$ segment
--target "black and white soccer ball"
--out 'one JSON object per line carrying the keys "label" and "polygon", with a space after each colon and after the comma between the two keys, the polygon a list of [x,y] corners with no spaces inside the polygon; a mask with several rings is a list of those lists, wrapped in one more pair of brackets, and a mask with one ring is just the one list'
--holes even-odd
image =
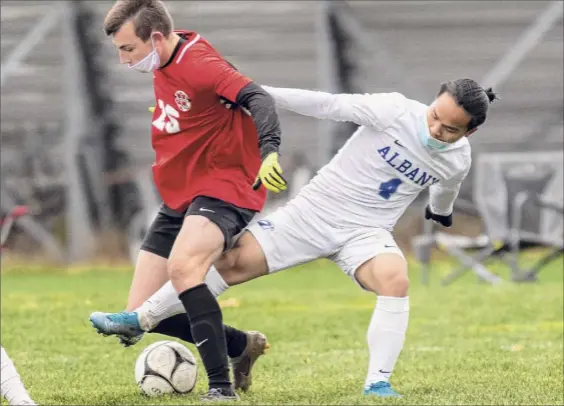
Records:
{"label": "black and white soccer ball", "polygon": [[197,377],[197,364],[196,359],[190,350],[182,344],[172,341],[160,341],[152,344],[144,349],[137,359],[135,367],[135,379],[138,386],[143,393],[148,396],[158,396],[166,394],[184,394],[192,391],[196,383]]}

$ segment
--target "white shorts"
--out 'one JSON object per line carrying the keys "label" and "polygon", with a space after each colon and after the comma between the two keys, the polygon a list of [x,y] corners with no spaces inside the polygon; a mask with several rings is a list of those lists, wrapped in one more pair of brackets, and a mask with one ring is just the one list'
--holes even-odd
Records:
{"label": "white shorts", "polygon": [[344,227],[335,226],[316,215],[316,207],[303,198],[299,202],[293,200],[282,208],[250,225],[247,230],[251,232],[263,250],[270,273],[274,273],[297,265],[321,258],[326,258],[332,260],[352,279],[357,283],[355,272],[364,263],[380,254],[387,253],[395,253],[405,258],[390,232],[386,229],[348,226]]}

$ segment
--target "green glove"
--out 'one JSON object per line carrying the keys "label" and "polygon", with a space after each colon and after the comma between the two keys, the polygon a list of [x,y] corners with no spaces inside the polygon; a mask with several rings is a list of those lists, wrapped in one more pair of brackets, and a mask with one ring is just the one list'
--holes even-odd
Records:
{"label": "green glove", "polygon": [[287,189],[287,182],[282,176],[283,172],[278,161],[278,152],[271,152],[262,162],[257,177],[253,185],[253,189],[257,190],[262,183],[269,191],[278,193]]}

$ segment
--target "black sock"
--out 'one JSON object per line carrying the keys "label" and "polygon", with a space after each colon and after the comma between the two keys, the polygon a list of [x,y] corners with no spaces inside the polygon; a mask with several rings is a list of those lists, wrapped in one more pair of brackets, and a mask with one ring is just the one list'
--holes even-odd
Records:
{"label": "black sock", "polygon": [[[178,314],[161,321],[154,329],[149,332],[153,333],[157,333],[181,339],[182,340],[194,344],[189,320],[185,314]],[[230,358],[234,358],[240,356],[246,348],[247,340],[247,335],[242,331],[224,324],[224,329],[227,345],[227,353]]]}
{"label": "black sock", "polygon": [[179,297],[185,308],[190,324],[192,336],[194,340],[207,373],[210,388],[226,388],[231,386],[230,373],[227,352],[225,333],[223,328],[221,308],[208,288],[206,284],[200,284],[181,293]]}
{"label": "black sock", "polygon": [[247,337],[246,333],[242,331],[227,325],[224,325],[224,328],[227,345],[228,354],[230,358],[234,358],[240,356],[246,348],[247,342]]}

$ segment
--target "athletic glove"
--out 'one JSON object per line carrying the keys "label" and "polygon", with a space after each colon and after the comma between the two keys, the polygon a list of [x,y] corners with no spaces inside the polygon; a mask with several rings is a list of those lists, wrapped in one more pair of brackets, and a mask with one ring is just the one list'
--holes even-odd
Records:
{"label": "athletic glove", "polygon": [[256,179],[253,185],[253,189],[257,190],[262,183],[269,191],[278,193],[287,189],[287,182],[282,176],[283,172],[278,161],[278,152],[270,152],[262,162]]}
{"label": "athletic glove", "polygon": [[425,219],[427,220],[431,219],[432,220],[436,223],[448,228],[449,227],[451,227],[453,222],[452,217],[452,213],[446,216],[434,214],[432,213],[429,205],[427,205],[425,211]]}
{"label": "athletic glove", "polygon": [[[283,171],[280,166],[278,160],[278,153],[272,151],[262,162],[257,177],[253,185],[253,189],[257,190],[262,183],[266,188],[272,192],[278,193],[287,189],[287,183],[282,175]],[[151,106],[147,109],[152,113],[156,110],[154,106]]]}

